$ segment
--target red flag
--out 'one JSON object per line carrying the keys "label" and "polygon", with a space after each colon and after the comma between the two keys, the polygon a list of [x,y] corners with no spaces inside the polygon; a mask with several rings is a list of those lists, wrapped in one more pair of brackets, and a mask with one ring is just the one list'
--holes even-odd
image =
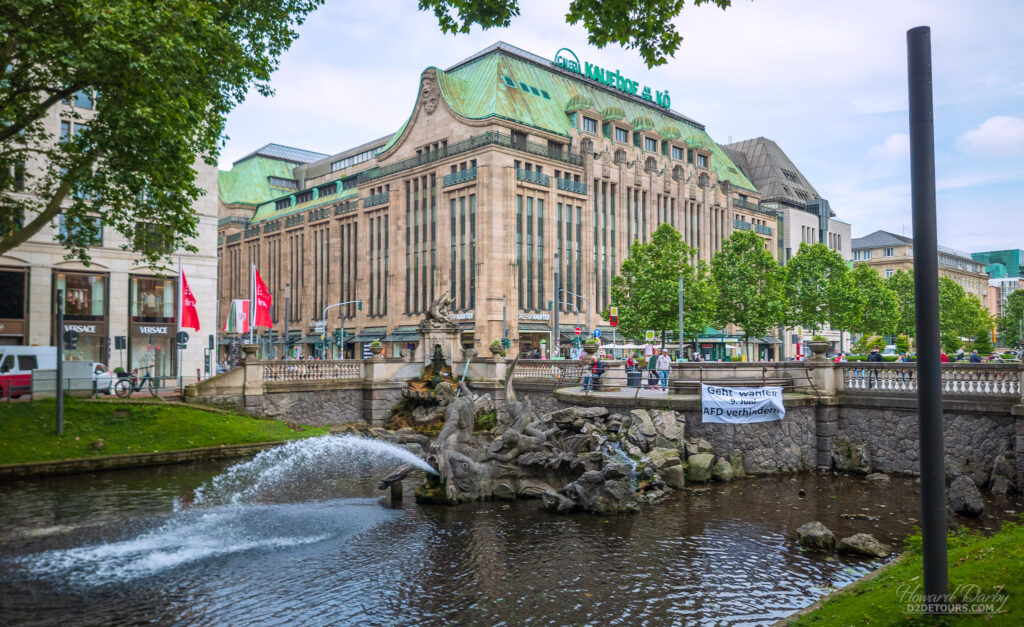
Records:
{"label": "red flag", "polygon": [[178,328],[190,328],[196,331],[200,331],[200,326],[199,319],[196,308],[196,300],[192,291],[188,284],[183,271],[179,270],[181,285],[182,302],[181,305],[181,320]]}
{"label": "red flag", "polygon": [[262,279],[254,265],[253,266],[255,307],[253,309],[253,319],[252,326],[259,327],[272,328],[273,324],[270,311],[272,304],[272,296]]}

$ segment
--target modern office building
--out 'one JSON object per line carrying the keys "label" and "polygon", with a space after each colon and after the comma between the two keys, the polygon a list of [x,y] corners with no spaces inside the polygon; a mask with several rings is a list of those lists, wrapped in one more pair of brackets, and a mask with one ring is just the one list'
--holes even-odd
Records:
{"label": "modern office building", "polygon": [[[774,255],[777,250],[778,211],[762,207],[756,186],[697,122],[672,109],[669,89],[649,88],[621,73],[584,62],[563,48],[552,61],[500,42],[444,70],[432,67],[423,70],[410,117],[391,135],[329,156],[273,145],[257,150],[220,175],[220,314],[222,320],[232,299],[250,298],[249,265],[255,262],[274,297],[274,329],[260,334],[267,354],[278,355],[287,327],[293,354],[341,356],[339,331],[344,324],[346,355],[361,355],[367,341],[382,340],[389,356],[416,341],[415,327],[434,298],[448,293],[465,342],[481,351],[507,329],[515,354],[546,354],[556,337],[568,342],[576,323],[612,333],[598,314],[612,304],[610,285],[633,240],[646,241],[660,223],[672,223],[706,260],[736,228],[757,232]],[[332,309],[327,317],[328,346],[321,348],[313,329],[328,304],[356,300],[363,302]],[[726,336],[708,337],[709,355],[722,355]],[[561,329],[553,329],[554,307],[560,307]]]}
{"label": "modern office building", "polygon": [[[827,199],[823,198],[795,164],[774,140],[759,137],[725,145],[724,150],[759,191],[761,197],[760,208],[776,211],[778,217],[777,258],[784,264],[799,251],[800,243],[822,243],[841,254],[843,259],[849,261],[852,257],[850,224],[838,220]],[[802,354],[803,328],[788,329],[781,334],[784,355]],[[847,351],[851,343],[849,335],[827,328],[816,331],[829,339],[836,350]]]}
{"label": "modern office building", "polygon": [[1011,293],[1020,289],[1024,289],[1024,275],[1021,271],[1024,264],[1024,250],[1018,249],[980,252],[970,254],[974,260],[984,265],[984,269],[989,278],[987,305],[991,314],[995,317],[1001,316],[1006,300]]}
{"label": "modern office building", "polygon": [[[880,230],[863,237],[854,239],[852,245],[854,262],[858,264],[866,264],[877,270],[886,279],[898,270],[913,270],[913,239],[885,231]],[[973,259],[969,254],[943,246],[938,246],[938,261],[939,275],[950,278],[959,284],[967,293],[978,297],[983,304],[987,303],[988,289],[988,276],[984,271],[984,266]]]}
{"label": "modern office building", "polygon": [[[174,341],[177,330],[177,261],[179,257],[191,288],[199,300],[200,338],[194,335],[181,355],[184,374],[193,376],[203,366],[208,333],[214,333],[216,315],[213,299],[217,285],[216,234],[217,230],[216,169],[197,160],[197,185],[207,192],[193,206],[199,216],[197,253],[174,253],[172,268],[164,272],[140,262],[139,255],[122,249],[125,242],[120,233],[106,228],[90,249],[91,265],[65,258],[66,250],[56,240],[56,234],[65,228],[63,215],[20,246],[0,257],[0,344],[55,345],[63,330],[75,330],[80,336],[75,349],[65,353],[66,359],[95,361],[127,369],[152,366],[154,375],[173,376],[177,371],[178,352]],[[95,116],[95,93],[81,92],[53,107],[45,123],[54,137],[66,138],[75,134]],[[57,329],[56,291],[64,291],[65,329]],[[125,338],[127,348],[118,351],[115,340],[118,336]]]}

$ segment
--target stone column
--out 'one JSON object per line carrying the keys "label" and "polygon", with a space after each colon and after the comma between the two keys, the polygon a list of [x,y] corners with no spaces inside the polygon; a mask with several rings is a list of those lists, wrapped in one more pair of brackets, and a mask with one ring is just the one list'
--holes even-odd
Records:
{"label": "stone column", "polygon": [[245,409],[256,413],[261,413],[264,390],[264,376],[262,362],[257,358],[259,345],[247,344],[242,346],[243,355],[241,367],[244,371],[242,398]]}
{"label": "stone column", "polygon": [[816,465],[819,470],[827,470],[831,468],[832,453],[834,448],[834,438],[838,432],[838,401],[836,383],[836,368],[834,363],[823,358],[819,360],[809,360],[805,362],[810,371],[810,379],[815,389],[820,396],[819,402],[815,407]]}

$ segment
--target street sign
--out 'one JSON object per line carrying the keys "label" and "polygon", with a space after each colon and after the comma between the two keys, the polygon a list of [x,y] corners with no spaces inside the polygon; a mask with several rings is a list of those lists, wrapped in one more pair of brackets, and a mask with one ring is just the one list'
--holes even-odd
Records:
{"label": "street sign", "polygon": [[184,331],[179,331],[176,335],[176,342],[180,345],[184,345],[188,343],[189,337],[188,333]]}
{"label": "street sign", "polygon": [[318,335],[322,335],[325,333],[326,325],[326,320],[317,321],[314,330],[314,334]]}
{"label": "street sign", "polygon": [[575,327],[575,335],[577,336],[581,335],[582,331],[581,327]]}
{"label": "street sign", "polygon": [[615,327],[618,323],[618,312],[617,307],[614,306],[609,308],[609,321],[611,326]]}
{"label": "street sign", "polygon": [[600,338],[601,334],[601,333],[600,329],[596,329],[596,327],[593,331],[593,334],[595,338]]}
{"label": "street sign", "polygon": [[645,339],[647,342],[651,342],[655,340],[657,336],[656,331],[652,330],[647,330],[645,333]]}

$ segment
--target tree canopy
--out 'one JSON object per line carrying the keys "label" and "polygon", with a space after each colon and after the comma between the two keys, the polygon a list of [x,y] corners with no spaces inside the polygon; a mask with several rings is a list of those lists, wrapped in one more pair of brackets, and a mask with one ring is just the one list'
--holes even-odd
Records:
{"label": "tree canopy", "polygon": [[[641,243],[636,240],[631,245],[629,258],[623,261],[619,273],[613,277],[611,287],[612,303],[618,307],[619,329],[626,337],[641,338],[646,330],[657,330],[663,337],[666,331],[676,329],[678,325],[678,277],[683,275],[684,307],[684,335],[695,338],[710,322],[714,306],[714,290],[709,283],[707,265],[702,261],[691,263],[697,252],[683,242],[681,234],[669,224],[663,223],[652,234],[648,243]],[[600,313],[604,318],[608,318],[609,310]]]}
{"label": "tree canopy", "polygon": [[948,352],[957,351],[963,344],[963,338],[976,338],[990,332],[992,328],[991,317],[976,296],[967,293],[959,284],[947,277],[939,277],[939,322],[942,347]]}
{"label": "tree canopy", "polygon": [[855,325],[861,313],[861,300],[855,290],[855,284],[848,267],[841,254],[822,243],[801,243],[797,254],[788,261],[785,267],[785,296],[789,309],[789,318],[792,323],[808,327],[814,332],[827,324],[836,329],[847,329]]}
{"label": "tree canopy", "polygon": [[[131,0],[25,0],[0,7],[0,173],[0,254],[14,249],[63,214],[64,226],[57,237],[71,255],[89,263],[89,249],[104,226],[117,230],[127,241],[125,248],[140,253],[150,264],[159,265],[174,249],[196,250],[188,241],[196,236],[198,220],[192,205],[203,191],[196,183],[196,160],[215,165],[226,114],[241,101],[251,87],[264,96],[271,93],[268,82],[280,55],[296,37],[295,27],[323,0],[155,0],[141,3]],[[63,130],[57,127],[57,117],[69,123]]]}
{"label": "tree canopy", "polygon": [[916,338],[915,298],[914,287],[914,275],[913,270],[906,271],[898,270],[885,280],[887,286],[896,297],[897,305],[897,313],[894,332],[898,334],[903,334]]}
{"label": "tree canopy", "polygon": [[747,339],[764,336],[770,328],[785,321],[787,310],[784,291],[784,272],[766,248],[761,237],[751,231],[734,231],[723,244],[722,249],[713,256],[711,264],[711,277],[717,291],[717,305],[714,318],[718,325],[735,324],[742,328]]}
{"label": "tree canopy", "polygon": [[858,333],[885,335],[893,334],[898,323],[900,312],[899,302],[896,293],[889,289],[886,283],[875,269],[865,264],[857,265],[851,274],[855,287],[855,291],[859,299],[860,315],[854,325],[848,329]]}
{"label": "tree canopy", "polygon": [[[588,32],[588,42],[599,48],[615,43],[626,49],[636,49],[648,67],[662,65],[677,52],[683,40],[672,21],[682,13],[686,0],[571,0],[565,19],[569,24],[581,23]],[[446,33],[468,33],[474,24],[484,29],[509,26],[513,18],[520,14],[518,0],[418,0],[420,10],[433,12],[442,31]],[[731,0],[692,0],[692,5],[712,4],[724,10],[731,5]]]}
{"label": "tree canopy", "polygon": [[997,329],[1003,345],[1011,346],[1022,346],[1024,338],[1021,333],[1021,322],[1024,317],[1024,290],[1016,290],[1009,295],[1002,309],[1002,314],[997,320]]}

